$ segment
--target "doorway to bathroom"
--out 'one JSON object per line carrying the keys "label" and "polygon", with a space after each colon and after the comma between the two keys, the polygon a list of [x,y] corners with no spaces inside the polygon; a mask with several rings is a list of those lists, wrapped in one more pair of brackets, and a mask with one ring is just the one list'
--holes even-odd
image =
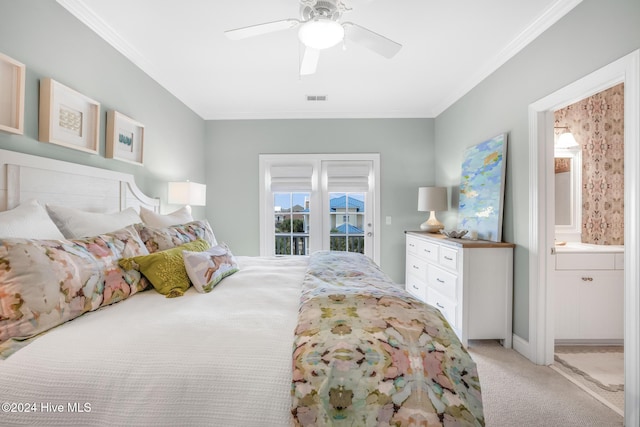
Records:
{"label": "doorway to bathroom", "polygon": [[555,243],[555,218],[553,192],[547,191],[547,178],[553,176],[554,162],[553,141],[554,137],[555,111],[620,83],[624,83],[624,181],[626,185],[624,189],[624,273],[624,345],[625,424],[637,426],[640,422],[636,399],[640,391],[640,294],[637,284],[640,279],[640,149],[640,49],[529,105],[530,157],[530,173],[529,282],[529,358],[536,364],[551,365],[554,359],[555,339],[553,279],[550,266],[556,264]]}
{"label": "doorway to bathroom", "polygon": [[619,414],[624,416],[624,159],[624,83],[620,83],[562,108],[554,111],[554,161],[553,174],[548,180],[548,191],[555,193],[555,208],[554,242],[555,262],[548,265],[554,297],[553,321],[554,325],[554,362],[551,367],[582,389]]}

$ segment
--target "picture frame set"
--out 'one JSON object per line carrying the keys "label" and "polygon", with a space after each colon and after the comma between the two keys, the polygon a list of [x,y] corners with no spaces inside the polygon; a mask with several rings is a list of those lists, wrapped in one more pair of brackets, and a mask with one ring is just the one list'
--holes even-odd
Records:
{"label": "picture frame set", "polygon": [[24,113],[25,91],[25,83],[26,69],[25,65],[4,54],[0,53],[0,130],[8,133],[22,135],[24,132]]}
{"label": "picture frame set", "polygon": [[111,109],[107,114],[106,147],[106,157],[115,159],[139,165],[143,165],[144,131],[144,125],[121,113]]}
{"label": "picture frame set", "polygon": [[[100,133],[100,103],[51,78],[44,78],[40,80],[39,102],[39,117],[38,140],[93,154],[99,154]],[[24,134],[24,122],[26,65],[0,52],[0,131],[20,135]],[[144,125],[117,111],[111,110],[107,114],[106,148],[105,157],[143,166]]]}
{"label": "picture frame set", "polygon": [[99,154],[100,103],[50,78],[43,78],[40,82],[39,131],[39,141],[60,145],[93,154]]}

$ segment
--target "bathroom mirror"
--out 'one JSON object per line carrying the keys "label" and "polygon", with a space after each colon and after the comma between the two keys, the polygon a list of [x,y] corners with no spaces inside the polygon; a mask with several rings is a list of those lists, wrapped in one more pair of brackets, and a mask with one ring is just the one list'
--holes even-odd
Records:
{"label": "bathroom mirror", "polygon": [[581,174],[582,169],[581,152],[580,148],[571,148],[567,149],[555,148],[555,165],[554,169],[555,187],[555,213],[556,235],[556,240],[573,241],[580,241],[581,227],[581,181],[582,183]]}

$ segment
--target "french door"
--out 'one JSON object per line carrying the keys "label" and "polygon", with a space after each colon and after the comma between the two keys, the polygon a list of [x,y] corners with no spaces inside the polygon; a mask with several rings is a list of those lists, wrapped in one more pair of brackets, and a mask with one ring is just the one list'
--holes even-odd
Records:
{"label": "french door", "polygon": [[378,263],[379,243],[376,231],[379,220],[379,154],[320,155],[260,155],[261,255],[307,255],[318,250],[335,250],[363,253]]}

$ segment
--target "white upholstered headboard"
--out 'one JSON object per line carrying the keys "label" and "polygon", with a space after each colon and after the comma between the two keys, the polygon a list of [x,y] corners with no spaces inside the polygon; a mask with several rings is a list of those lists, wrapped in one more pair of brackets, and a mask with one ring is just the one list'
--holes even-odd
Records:
{"label": "white upholstered headboard", "polygon": [[156,212],[159,212],[159,200],[147,196],[136,186],[133,175],[114,171],[0,149],[0,211],[11,209],[23,202],[33,198],[38,200],[42,205],[49,204],[70,207],[92,212],[116,212],[133,206],[139,213],[139,207],[143,206]]}

